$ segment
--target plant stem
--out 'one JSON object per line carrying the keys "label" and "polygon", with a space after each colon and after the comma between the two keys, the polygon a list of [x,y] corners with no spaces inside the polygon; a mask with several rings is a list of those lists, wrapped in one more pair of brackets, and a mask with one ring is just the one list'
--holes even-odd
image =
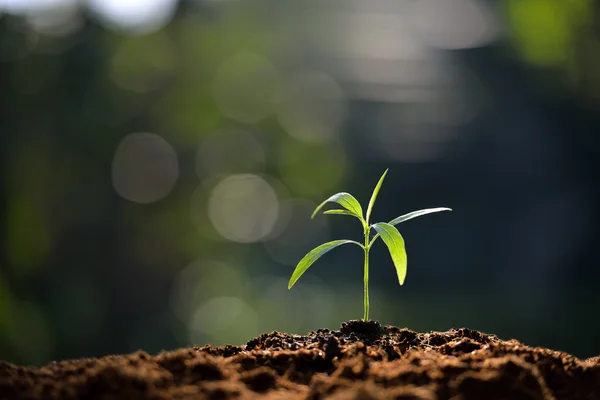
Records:
{"label": "plant stem", "polygon": [[369,317],[369,292],[368,288],[369,272],[369,237],[370,229],[367,225],[365,228],[365,236],[364,259],[364,317],[364,321],[367,321]]}

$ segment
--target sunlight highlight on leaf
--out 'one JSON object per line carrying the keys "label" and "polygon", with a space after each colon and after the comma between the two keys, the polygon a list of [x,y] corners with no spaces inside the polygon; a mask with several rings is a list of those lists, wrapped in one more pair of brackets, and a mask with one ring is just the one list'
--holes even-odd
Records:
{"label": "sunlight highlight on leaf", "polygon": [[392,225],[385,223],[377,223],[372,226],[380,235],[382,239],[387,246],[395,267],[400,285],[403,285],[407,271],[407,259],[404,241],[398,230]]}
{"label": "sunlight highlight on leaf", "polygon": [[289,290],[295,283],[311,265],[315,262],[323,255],[333,249],[341,245],[351,243],[355,244],[362,248],[364,247],[360,243],[350,240],[335,240],[321,245],[310,251],[297,265],[293,273],[288,285]]}
{"label": "sunlight highlight on leaf", "polygon": [[445,207],[440,207],[436,208],[424,209],[411,212],[398,217],[389,222],[390,225],[395,225],[420,216],[432,213],[440,212],[445,211],[452,211],[452,209]]}
{"label": "sunlight highlight on leaf", "polygon": [[[417,217],[428,214],[433,213],[445,211],[452,211],[452,208],[442,207],[436,208],[424,209],[411,212],[398,217],[389,222],[389,224],[394,226],[398,224]],[[370,243],[371,246],[380,235],[378,232],[373,238]]]}
{"label": "sunlight highlight on leaf", "polygon": [[372,210],[373,207],[376,199],[381,187],[387,173],[389,169],[386,169],[385,171],[379,180],[374,190],[369,203],[366,215],[366,223],[368,224]]}
{"label": "sunlight highlight on leaf", "polygon": [[327,210],[323,212],[323,214],[334,215],[347,215],[355,217],[357,217],[354,213],[347,210],[337,209],[333,209],[331,210]]}
{"label": "sunlight highlight on leaf", "polygon": [[362,220],[362,208],[358,201],[351,194],[344,192],[339,193],[335,194],[323,202],[316,208],[311,217],[312,218],[324,207],[326,203],[331,202],[335,202],[341,205],[357,217]]}

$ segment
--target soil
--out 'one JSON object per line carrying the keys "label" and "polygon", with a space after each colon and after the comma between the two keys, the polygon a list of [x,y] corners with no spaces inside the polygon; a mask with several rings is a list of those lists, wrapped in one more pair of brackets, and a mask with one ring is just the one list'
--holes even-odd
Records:
{"label": "soil", "polygon": [[245,346],[196,347],[150,355],[142,351],[130,354],[53,362],[42,367],[24,367],[0,361],[0,399],[102,399],[117,398],[140,399],[353,399],[453,400],[494,399],[600,399],[600,357],[582,360],[565,353],[537,347],[529,347],[515,340],[502,340],[495,336],[464,328],[440,332],[419,333],[391,326],[382,327],[375,321],[350,321],[343,324],[340,330],[319,329],[306,335],[294,335],[276,332],[263,334],[251,340]]}

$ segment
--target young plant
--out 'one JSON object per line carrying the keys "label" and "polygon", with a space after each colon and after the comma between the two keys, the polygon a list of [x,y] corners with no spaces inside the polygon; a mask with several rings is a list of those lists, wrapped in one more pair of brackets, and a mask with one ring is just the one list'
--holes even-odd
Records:
{"label": "young plant", "polygon": [[[339,246],[346,244],[354,244],[362,248],[364,253],[364,320],[367,321],[369,316],[369,292],[368,288],[369,270],[369,252],[377,238],[381,237],[388,248],[397,273],[399,284],[403,285],[407,270],[407,260],[404,241],[401,235],[395,226],[400,223],[422,215],[444,211],[451,211],[451,208],[439,207],[414,211],[398,217],[388,223],[382,222],[371,224],[369,222],[374,204],[388,170],[386,169],[377,184],[373,192],[364,218],[361,205],[351,194],[344,192],[337,193],[320,204],[312,214],[311,219],[329,202],[334,202],[340,204],[344,209],[325,210],[323,214],[331,214],[348,215],[358,218],[362,225],[364,234],[364,244],[351,240],[336,240],[322,244],[312,250],[302,258],[295,268],[288,285],[289,290],[311,265],[327,252]],[[371,228],[377,232],[371,240],[370,238]]]}

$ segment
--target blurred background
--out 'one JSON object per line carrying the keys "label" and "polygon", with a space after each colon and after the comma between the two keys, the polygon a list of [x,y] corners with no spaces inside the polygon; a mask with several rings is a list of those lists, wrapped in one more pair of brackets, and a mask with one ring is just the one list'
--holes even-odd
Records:
{"label": "blurred background", "polygon": [[397,226],[405,238],[409,261],[406,284],[400,288],[386,248],[380,241],[371,252],[371,318],[419,331],[467,327],[587,357],[600,354],[598,237],[600,224],[600,6],[591,0],[300,0],[0,0],[0,358],[15,363],[39,365],[55,360],[143,350],[151,353],[196,344],[242,344],[264,331],[303,333],[318,328],[337,329],[343,321],[362,318],[362,252],[354,246],[341,247],[321,258],[289,292],[286,285],[296,263],[309,250],[325,241],[344,238],[360,240],[362,229],[355,219],[337,216],[309,217],[315,206],[336,191],[350,191],[365,205],[383,170],[390,168],[373,213],[374,221],[387,221],[412,210],[445,205],[455,211],[425,216]]}

